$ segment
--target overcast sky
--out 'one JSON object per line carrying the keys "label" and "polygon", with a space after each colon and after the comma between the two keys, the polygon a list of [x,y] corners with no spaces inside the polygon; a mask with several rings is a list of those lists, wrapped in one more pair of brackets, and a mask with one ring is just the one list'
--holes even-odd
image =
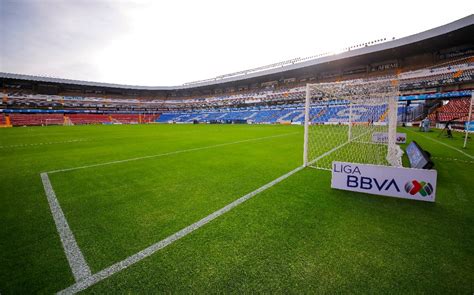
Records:
{"label": "overcast sky", "polygon": [[171,0],[163,1],[34,0],[0,0],[0,71],[94,81],[139,85],[162,86],[171,86],[298,57],[304,57],[382,38],[402,37],[454,21],[474,12],[474,0],[440,1],[399,0],[395,1],[341,1],[337,0],[317,1],[288,0],[284,1],[260,1],[256,0],[220,1],[201,0],[187,1]]}

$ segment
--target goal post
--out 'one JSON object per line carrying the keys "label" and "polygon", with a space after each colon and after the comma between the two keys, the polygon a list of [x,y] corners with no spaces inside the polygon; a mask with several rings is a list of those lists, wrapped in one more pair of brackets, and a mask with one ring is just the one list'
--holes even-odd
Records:
{"label": "goal post", "polygon": [[398,102],[398,81],[394,79],[383,79],[368,81],[359,80],[329,83],[307,84],[306,88],[303,161],[305,166],[326,170],[331,170],[332,161],[339,161],[392,166],[401,166],[401,159],[402,151],[396,144],[396,135]]}
{"label": "goal post", "polygon": [[471,133],[472,126],[473,122],[472,124],[474,113],[473,115],[474,101],[474,91],[471,91],[471,96],[469,104],[469,109],[466,120],[465,127],[465,132],[464,139],[463,148],[467,148],[467,144],[469,136],[470,131]]}

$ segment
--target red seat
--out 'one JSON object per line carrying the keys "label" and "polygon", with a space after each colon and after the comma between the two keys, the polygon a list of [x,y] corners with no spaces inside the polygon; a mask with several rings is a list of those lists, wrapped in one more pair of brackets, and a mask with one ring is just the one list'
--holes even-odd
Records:
{"label": "red seat", "polygon": [[9,114],[12,126],[32,126],[53,125],[61,125],[65,122],[62,114]]}
{"label": "red seat", "polygon": [[468,118],[470,99],[466,98],[461,99],[454,99],[450,100],[447,104],[437,108],[434,112],[429,115],[430,120],[434,121],[445,122],[453,120],[458,121],[467,121]]}

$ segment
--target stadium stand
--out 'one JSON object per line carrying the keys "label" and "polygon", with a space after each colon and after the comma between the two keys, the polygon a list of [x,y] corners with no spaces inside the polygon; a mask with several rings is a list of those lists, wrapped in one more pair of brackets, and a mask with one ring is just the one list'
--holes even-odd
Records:
{"label": "stadium stand", "polygon": [[131,114],[111,114],[110,117],[112,122],[116,123],[127,124],[131,124],[146,123],[155,122],[158,117],[158,115],[151,115]]}
{"label": "stadium stand", "polygon": [[101,114],[72,114],[68,115],[69,118],[73,124],[101,124],[112,123],[109,116]]}
{"label": "stadium stand", "polygon": [[[453,99],[449,101],[444,105],[443,105],[430,114],[429,115],[430,120],[434,122],[462,121],[467,121],[468,119],[470,99]],[[470,120],[474,120],[474,116],[472,116]]]}
{"label": "stadium stand", "polygon": [[139,115],[129,114],[114,114],[110,116],[112,122],[115,122],[125,124],[136,124],[140,123],[140,119]]}
{"label": "stadium stand", "polygon": [[[156,121],[162,123],[167,123],[171,122],[180,123],[191,123],[196,120],[202,122],[229,123],[235,120],[240,120],[258,124],[262,123],[266,123],[270,124],[275,123],[289,122],[294,123],[302,123],[304,119],[303,106],[299,105],[296,109],[293,105],[286,105],[279,108],[265,108],[242,111],[238,109],[224,110],[216,112],[201,112],[197,111],[189,113],[165,113]],[[318,115],[313,121],[314,123],[331,122],[337,122],[341,121],[348,116],[348,105],[333,105],[335,106],[313,108],[311,111],[313,115]],[[370,119],[375,121],[383,121],[382,114],[384,113],[386,106],[362,106],[357,109],[352,110],[356,113],[359,112],[365,115],[359,117],[357,122],[365,122]],[[370,118],[366,114],[371,114]]]}
{"label": "stadium stand", "polygon": [[[118,112],[128,112],[153,113],[177,110],[227,108],[276,105],[274,104],[289,105],[304,102],[305,92],[304,86],[297,86],[274,87],[243,91],[232,94],[224,94],[201,96],[196,96],[192,98],[154,99],[147,100],[93,97],[23,94],[17,91],[6,94],[8,101],[1,107],[14,108],[43,108],[81,110],[88,110],[93,109],[109,113]],[[406,72],[399,75],[401,90],[406,92],[421,89],[432,89],[438,87],[474,81],[474,63],[471,62],[474,57],[471,56],[460,61],[453,61],[454,65],[447,65]],[[128,121],[134,122],[137,120],[129,118]],[[272,121],[273,117],[268,119]]]}
{"label": "stadium stand", "polygon": [[12,126],[33,126],[56,125],[61,125],[64,123],[64,119],[63,115],[57,114],[14,114],[9,115],[11,122]]}
{"label": "stadium stand", "polygon": [[[1,90],[0,115],[0,125],[6,124],[5,115],[10,116],[13,126],[64,124],[114,124],[163,123],[199,123],[302,124],[304,117],[305,86],[309,83],[348,81],[361,81],[394,78],[398,81],[400,93],[398,111],[398,118],[402,123],[419,121],[428,116],[435,122],[443,122],[454,119],[467,120],[467,100],[474,86],[474,48],[471,41],[474,17],[470,16],[447,25],[396,40],[379,40],[348,47],[340,54],[321,54],[305,58],[298,58],[177,86],[136,86],[72,80],[7,73],[0,73]],[[347,116],[347,105],[315,106],[310,112],[314,116],[313,123],[338,123]],[[386,121],[385,106],[360,106],[363,110],[357,122]],[[421,51],[419,44],[424,44]]]}

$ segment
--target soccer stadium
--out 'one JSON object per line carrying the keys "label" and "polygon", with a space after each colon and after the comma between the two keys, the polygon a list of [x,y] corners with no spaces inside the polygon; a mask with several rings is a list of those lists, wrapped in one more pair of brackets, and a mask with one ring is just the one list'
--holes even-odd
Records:
{"label": "soccer stadium", "polygon": [[1,100],[0,107],[1,192],[0,205],[0,294],[42,293],[271,293],[474,294],[474,286],[474,48],[474,14],[399,38],[384,38],[349,46],[338,52],[296,58],[173,86],[148,86],[92,81],[0,71]]}

